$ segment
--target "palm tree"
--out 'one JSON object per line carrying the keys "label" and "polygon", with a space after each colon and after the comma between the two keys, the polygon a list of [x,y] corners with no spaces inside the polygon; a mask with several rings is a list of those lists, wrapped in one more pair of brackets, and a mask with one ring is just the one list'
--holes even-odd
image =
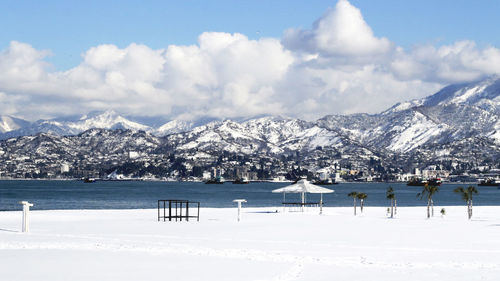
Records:
{"label": "palm tree", "polygon": [[468,219],[471,219],[472,215],[472,201],[473,193],[477,195],[478,191],[475,186],[470,186],[466,189],[462,188],[464,187],[459,187],[454,190],[454,192],[459,193],[462,197],[463,200],[466,201],[467,205],[467,209]]}
{"label": "palm tree", "polygon": [[394,205],[396,197],[393,189],[390,185],[386,193],[386,198],[389,200],[391,200],[391,218],[393,218],[394,214]]}
{"label": "palm tree", "polygon": [[434,185],[425,184],[424,188],[423,188],[422,192],[418,193],[417,196],[418,198],[419,196],[421,200],[425,195],[427,198],[427,218],[431,218],[429,217],[431,216],[430,209],[432,205],[432,216],[434,216],[434,211],[433,207],[434,207],[433,203],[432,196],[439,191],[439,187]]}
{"label": "palm tree", "polygon": [[351,197],[353,198],[354,210],[354,214],[356,217],[356,201],[358,194],[358,192],[354,191],[352,192],[351,192],[346,196]]}
{"label": "palm tree", "polygon": [[361,214],[362,212],[363,214],[364,200],[365,199],[367,198],[367,194],[365,193],[358,193],[356,197],[359,199],[360,199]]}

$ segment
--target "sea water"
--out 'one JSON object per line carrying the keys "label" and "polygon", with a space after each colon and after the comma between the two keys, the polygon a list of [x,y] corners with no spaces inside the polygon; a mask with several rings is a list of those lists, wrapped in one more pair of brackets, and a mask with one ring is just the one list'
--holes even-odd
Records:
{"label": "sea water", "polygon": [[[1,180],[0,185],[0,210],[20,210],[19,201],[28,201],[34,203],[33,210],[70,209],[124,209],[157,208],[157,200],[174,199],[181,199],[200,202],[202,207],[234,207],[233,199],[247,199],[246,207],[280,207],[284,196],[270,191],[291,184],[289,183],[278,183],[260,182],[240,185],[229,182],[220,185],[214,184],[210,185],[198,182],[123,181],[99,181],[92,183],[85,183],[81,181],[39,180]],[[350,192],[355,191],[367,193],[368,197],[365,201],[365,206],[388,206],[389,202],[386,198],[385,194],[388,187],[392,186],[396,194],[398,206],[425,206],[427,202],[416,197],[423,187],[408,186],[402,183],[340,183],[342,184],[324,186],[335,190],[335,193],[323,194],[324,206],[352,206],[354,200],[346,195]],[[466,188],[467,184],[442,184],[439,192],[433,197],[435,206],[465,205],[460,196],[452,191],[460,185]],[[480,193],[474,196],[474,205],[500,205],[500,190],[495,187],[477,187]],[[286,194],[286,201],[300,202],[300,194]],[[306,201],[319,201],[319,194],[309,194]]]}

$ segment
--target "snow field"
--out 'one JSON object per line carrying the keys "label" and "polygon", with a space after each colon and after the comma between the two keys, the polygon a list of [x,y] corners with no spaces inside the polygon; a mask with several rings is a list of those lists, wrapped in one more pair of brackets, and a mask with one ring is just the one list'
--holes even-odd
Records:
{"label": "snow field", "polygon": [[77,210],[33,211],[31,215],[31,233],[20,233],[21,212],[0,212],[0,280],[240,280],[478,280],[497,280],[500,275],[500,207],[475,207],[472,221],[466,220],[466,206],[446,207],[447,216],[443,218],[439,213],[440,207],[435,208],[435,217],[427,221],[425,207],[399,207],[397,219],[388,219],[385,207],[365,207],[364,214],[354,217],[352,207],[325,208],[322,216],[316,208],[304,212],[282,212],[282,208],[244,208],[241,222],[236,222],[237,208],[202,208],[200,222],[157,222],[157,209],[147,210]]}

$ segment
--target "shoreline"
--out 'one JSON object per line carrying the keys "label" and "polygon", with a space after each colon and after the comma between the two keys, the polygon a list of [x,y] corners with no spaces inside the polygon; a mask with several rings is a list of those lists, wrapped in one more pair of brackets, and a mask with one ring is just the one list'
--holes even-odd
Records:
{"label": "shoreline", "polygon": [[[100,211],[104,212],[109,211],[157,211],[157,208],[92,208],[84,209],[86,208],[64,209],[36,209],[36,205],[30,208],[30,212],[49,212],[53,211],[58,212],[66,211],[70,212],[87,211],[93,212]],[[243,211],[248,210],[267,211],[267,213],[282,213],[284,206],[245,206],[244,202],[242,209]],[[233,207],[214,207],[210,206],[206,207],[200,206],[200,210],[221,210],[219,211],[234,210],[238,209],[236,203]],[[348,209],[354,210],[354,206],[324,206],[322,211],[329,211]],[[465,203],[462,205],[434,205],[435,213],[442,208],[448,208],[452,209],[457,208],[468,208]],[[384,209],[390,208],[390,206],[364,205],[364,210],[375,209]],[[500,205],[479,205],[475,204],[472,209],[489,208],[499,208],[500,213]],[[397,209],[412,209],[421,208],[426,209],[426,205],[410,206],[399,206],[398,204]],[[22,208],[20,204],[19,210],[0,210],[0,214],[14,212],[22,212]],[[319,207],[306,207],[307,210],[319,209]],[[358,202],[357,207],[359,213],[360,206]],[[293,211],[289,213],[302,213],[297,211]],[[278,210],[278,212],[272,212],[269,210]],[[307,211],[303,213],[309,213],[312,211]],[[288,214],[288,211],[284,212]]]}
{"label": "shoreline", "polygon": [[[111,180],[95,179],[97,183],[98,182],[160,182],[187,183],[203,183],[206,181],[192,181],[174,180],[152,179],[116,179]],[[79,181],[83,182],[82,179],[76,178],[70,178],[66,179],[62,178],[56,179],[52,179],[42,178],[38,179],[24,178],[1,178],[0,176],[0,181]],[[408,182],[401,182],[393,181],[395,182],[373,181],[342,181],[337,184],[329,185],[324,185],[333,187],[339,184],[405,184]],[[289,184],[294,182],[292,181],[284,181],[262,180],[257,180],[253,181],[249,181],[249,184],[256,183],[264,183]],[[442,182],[442,185],[478,185],[478,182]],[[223,184],[232,184],[232,180],[228,180]],[[414,187],[421,187],[419,186],[411,186]],[[498,187],[500,190],[500,185]]]}

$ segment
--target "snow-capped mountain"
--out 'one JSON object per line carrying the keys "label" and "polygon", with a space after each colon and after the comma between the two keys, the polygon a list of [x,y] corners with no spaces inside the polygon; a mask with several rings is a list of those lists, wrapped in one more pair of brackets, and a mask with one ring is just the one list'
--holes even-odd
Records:
{"label": "snow-capped mountain", "polygon": [[190,131],[167,136],[165,141],[175,148],[176,153],[188,159],[197,159],[222,152],[241,155],[257,155],[273,157],[302,155],[313,161],[317,158],[330,158],[334,155],[348,157],[353,160],[360,159],[379,158],[378,153],[340,134],[336,131],[321,127],[315,122],[308,122],[296,119],[277,117],[263,117],[245,121],[240,123],[229,120],[214,122],[197,127]]}
{"label": "snow-capped mountain", "polygon": [[90,115],[86,115],[82,116],[79,120],[75,121],[65,121],[61,122],[53,121],[45,121],[48,123],[61,124],[72,130],[76,132],[82,132],[93,128],[112,129],[122,129],[150,131],[152,128],[148,126],[140,124],[136,122],[131,121],[112,110],[110,110],[100,113],[94,113]]}
{"label": "snow-capped mountain", "polygon": [[480,107],[485,104],[493,104],[498,106],[500,102],[500,77],[491,77],[480,81],[464,84],[451,85],[442,89],[442,90],[433,95],[423,99],[425,106],[435,106],[439,105],[444,106],[453,104],[456,105],[471,105]]}
{"label": "snow-capped mountain", "polygon": [[387,176],[384,180],[394,180],[393,173],[406,173],[417,167],[424,168],[430,165],[439,165],[444,169],[460,173],[485,168],[499,168],[500,150],[500,116],[499,111],[500,79],[489,78],[475,83],[448,86],[435,94],[426,98],[398,104],[379,114],[330,115],[311,122],[293,118],[273,117],[263,117],[240,121],[235,120],[192,122],[174,120],[157,127],[141,124],[112,111],[93,113],[83,116],[38,121],[24,126],[15,119],[4,119],[4,132],[0,137],[28,135],[0,141],[0,163],[0,168],[11,177],[35,176],[43,177],[61,173],[61,165],[73,163],[72,175],[78,177],[112,172],[118,168],[121,173],[134,174],[138,177],[153,175],[185,178],[191,172],[204,170],[222,165],[230,169],[237,167],[247,167],[254,173],[260,173],[259,178],[266,178],[272,173],[281,173],[305,167],[310,171],[339,165],[354,172],[363,171]]}
{"label": "snow-capped mountain", "polygon": [[[75,135],[90,129],[98,128],[101,129],[123,129],[135,131],[143,131],[148,132],[156,136],[161,136],[188,131],[197,126],[207,123],[214,119],[201,119],[194,121],[171,120],[165,123],[162,121],[166,118],[160,117],[156,118],[140,117],[126,117],[112,110],[101,112],[92,112],[86,115],[70,116],[45,120],[39,120],[33,123],[20,119],[7,116],[0,116],[0,139],[4,139],[21,136],[34,135],[38,133],[47,133],[57,135]],[[153,124],[160,124],[156,126],[150,126],[134,120],[139,120]]]}
{"label": "snow-capped mountain", "polygon": [[248,120],[240,123],[229,120],[211,122],[205,125],[199,126],[190,131],[184,133],[171,135],[168,139],[177,144],[180,150],[199,149],[222,149],[235,152],[240,151],[247,154],[263,152],[283,153],[286,149],[284,143],[297,136],[312,127],[308,122],[296,119],[286,119],[279,117],[265,117]]}
{"label": "snow-capped mountain", "polygon": [[194,126],[194,122],[179,120],[172,120],[155,129],[154,128],[153,134],[159,136],[165,136],[171,134],[185,132],[191,130]]}
{"label": "snow-capped mountain", "polygon": [[9,116],[0,116],[0,133],[4,133],[16,130],[26,126],[29,125],[29,122],[25,120]]}
{"label": "snow-capped mountain", "polygon": [[75,135],[93,128],[110,129],[126,129],[134,131],[144,131],[156,136],[165,137],[171,147],[175,147],[178,151],[198,151],[202,150],[239,152],[246,154],[260,153],[285,154],[296,151],[306,152],[315,150],[319,147],[334,149],[340,151],[361,149],[370,155],[385,155],[389,153],[407,153],[422,147],[427,147],[460,141],[467,138],[485,138],[500,144],[500,77],[491,77],[480,81],[447,86],[435,94],[422,99],[400,103],[379,114],[330,115],[312,122],[292,118],[274,117],[262,117],[238,122],[230,120],[206,122],[194,122],[175,120],[169,121],[158,127],[154,127],[135,122],[113,111],[97,112],[82,116],[38,121],[28,125],[17,121],[5,121],[0,138],[37,134],[43,132],[59,135]]}
{"label": "snow-capped mountain", "polygon": [[14,130],[6,132],[0,136],[2,139],[13,137],[28,135],[34,135],[40,132],[58,135],[75,135],[87,130],[95,128],[108,129],[127,129],[136,131],[140,130],[145,131],[153,131],[151,127],[135,122],[131,121],[112,110],[110,110],[103,112],[94,112],[81,116],[73,116],[61,118],[57,118],[48,120],[39,120],[35,122],[25,124]]}
{"label": "snow-capped mountain", "polygon": [[332,130],[336,130],[342,134],[367,146],[375,148],[381,148],[397,152],[408,152],[424,145],[447,143],[473,137],[486,137],[500,143],[500,78],[489,78],[477,82],[447,86],[435,94],[425,98],[398,104],[379,114],[371,115],[362,114],[343,116],[327,116],[317,121],[319,125]]}

